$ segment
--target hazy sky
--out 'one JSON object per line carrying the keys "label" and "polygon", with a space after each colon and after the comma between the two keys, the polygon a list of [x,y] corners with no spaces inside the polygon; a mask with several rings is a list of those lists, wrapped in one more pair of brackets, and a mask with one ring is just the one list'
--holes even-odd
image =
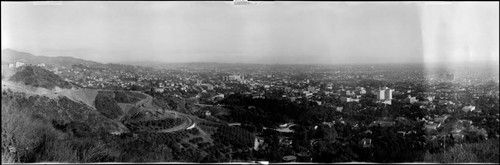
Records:
{"label": "hazy sky", "polygon": [[230,2],[64,2],[59,5],[35,5],[29,2],[22,3],[2,2],[2,49],[9,48],[45,56],[70,56],[102,62],[154,61],[159,62],[228,62],[251,63],[318,63],[322,64],[357,63],[437,62],[444,61],[464,62],[479,61],[499,61],[499,13],[498,2],[451,4],[397,3],[287,2],[262,2],[258,5],[246,6],[235,6]]}

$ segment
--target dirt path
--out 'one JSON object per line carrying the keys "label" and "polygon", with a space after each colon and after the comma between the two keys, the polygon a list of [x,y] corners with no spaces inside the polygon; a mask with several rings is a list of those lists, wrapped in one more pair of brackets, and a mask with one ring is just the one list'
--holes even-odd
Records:
{"label": "dirt path", "polygon": [[[162,132],[162,133],[179,131],[184,130],[191,126],[191,125],[195,123],[191,115],[186,114],[171,110],[162,110],[163,113],[169,114],[173,114],[179,118],[183,119],[185,122],[177,126],[170,128],[162,130],[156,131],[158,132]],[[159,109],[155,107],[154,107],[152,103],[153,97],[146,94],[147,98],[140,101],[135,104],[137,106],[146,108],[151,109]]]}
{"label": "dirt path", "polygon": [[187,116],[182,114],[178,114],[178,117],[184,119],[182,120],[186,121],[181,124],[172,128],[170,128],[162,130],[157,131],[157,132],[162,133],[173,132],[187,129],[190,126],[195,122],[190,118]]}

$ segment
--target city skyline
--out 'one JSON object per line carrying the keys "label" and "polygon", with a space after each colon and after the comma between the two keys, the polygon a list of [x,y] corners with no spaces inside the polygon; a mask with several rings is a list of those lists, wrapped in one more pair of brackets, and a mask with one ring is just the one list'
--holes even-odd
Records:
{"label": "city skyline", "polygon": [[247,6],[236,6],[229,2],[96,2],[65,2],[58,5],[32,5],[28,3],[2,3],[2,49],[9,48],[43,56],[67,56],[105,63],[144,62],[186,63],[193,62],[246,63],[273,64],[341,64],[422,63],[426,64],[447,62],[466,63],[492,62],[498,66],[498,3],[460,3],[446,4],[424,3],[289,3],[276,2]]}

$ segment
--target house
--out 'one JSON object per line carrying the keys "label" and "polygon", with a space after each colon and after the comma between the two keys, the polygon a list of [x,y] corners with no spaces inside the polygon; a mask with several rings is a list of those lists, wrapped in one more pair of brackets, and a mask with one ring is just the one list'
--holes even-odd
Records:
{"label": "house", "polygon": [[359,102],[359,99],[355,99],[347,97],[342,97],[340,98],[342,103],[353,102]]}
{"label": "house", "polygon": [[21,62],[18,61],[17,63],[16,61],[14,67],[17,68],[25,65],[25,63]]}
{"label": "house", "polygon": [[254,145],[253,149],[256,151],[258,151],[260,146],[262,146],[264,143],[264,138],[256,136],[254,141]]}
{"label": "house", "polygon": [[311,153],[309,151],[305,150],[306,151],[302,151],[298,153],[296,153],[297,159],[297,161],[302,162],[311,162],[312,160]]}
{"label": "house", "polygon": [[213,100],[222,100],[224,98],[224,94],[219,94],[217,95],[212,97]]}
{"label": "house", "polygon": [[364,147],[362,148],[367,148],[372,146],[372,139],[368,138],[363,138],[360,142],[360,144]]}
{"label": "house", "polygon": [[432,121],[425,123],[424,127],[427,131],[436,130],[437,130],[438,127],[440,127],[441,123],[437,124],[439,123],[435,123]]}
{"label": "house", "polygon": [[407,98],[405,98],[404,102],[407,103],[408,103],[412,104],[417,102],[419,101],[415,98],[417,97],[411,97],[409,94]]}
{"label": "house", "polygon": [[366,94],[366,91],[364,87],[356,87],[355,93],[359,95],[362,95]]}
{"label": "house", "polygon": [[316,88],[315,87],[309,86],[307,89],[307,91],[311,93],[315,93],[316,92]]}
{"label": "house", "polygon": [[308,97],[312,97],[313,95],[313,93],[305,93],[305,96]]}
{"label": "house", "polygon": [[280,136],[279,139],[279,144],[282,146],[289,146],[293,143],[292,142],[291,138],[287,137]]}
{"label": "house", "polygon": [[440,117],[434,118],[434,122],[438,123],[442,123],[449,117],[451,116],[446,114],[444,115],[443,115]]}
{"label": "house", "polygon": [[158,93],[163,93],[165,89],[163,88],[153,88],[153,92]]}
{"label": "house", "polygon": [[285,128],[279,128],[274,130],[276,131],[284,133],[292,133],[295,131],[289,128],[292,126],[290,126]]}
{"label": "house", "polygon": [[241,123],[229,123],[228,126],[241,126]]}
{"label": "house", "polygon": [[377,121],[373,121],[373,122],[369,124],[369,127],[377,126],[386,127],[390,127],[394,125],[396,123],[392,121],[388,121],[378,120]]}
{"label": "house", "polygon": [[265,97],[261,94],[253,94],[252,97],[252,99],[257,99],[261,98],[264,99]]}
{"label": "house", "polygon": [[392,100],[379,100],[381,101],[377,101],[380,103],[390,105],[392,104]]}
{"label": "house", "polygon": [[453,139],[457,142],[464,140],[465,135],[461,133],[455,133],[453,134],[452,135]]}
{"label": "house", "polygon": [[211,112],[207,110],[206,112],[205,110],[205,116],[211,116]]}
{"label": "house", "polygon": [[283,159],[285,162],[296,162],[294,161],[298,158],[296,156],[292,155],[287,155],[289,156],[284,156]]}
{"label": "house", "polygon": [[323,125],[328,125],[329,127],[333,127],[335,123],[335,121],[331,121],[333,122],[322,122]]}
{"label": "house", "polygon": [[455,104],[451,101],[445,100],[439,100],[438,103],[440,105],[453,105]]}
{"label": "house", "polygon": [[397,131],[397,134],[404,136],[406,135],[406,132],[404,131]]}
{"label": "house", "polygon": [[475,106],[466,106],[462,108],[462,111],[467,112],[471,112],[475,110],[476,109]]}
{"label": "house", "polygon": [[123,133],[118,131],[114,131],[109,134],[116,135],[121,135]]}

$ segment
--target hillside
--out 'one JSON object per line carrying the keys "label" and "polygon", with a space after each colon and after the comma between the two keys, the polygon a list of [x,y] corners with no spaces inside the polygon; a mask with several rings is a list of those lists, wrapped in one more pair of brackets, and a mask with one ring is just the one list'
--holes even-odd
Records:
{"label": "hillside", "polygon": [[168,109],[183,113],[189,114],[193,114],[198,111],[199,111],[200,107],[194,104],[188,99],[178,97],[170,96],[155,96],[153,100],[153,104],[156,106],[164,109]]}
{"label": "hillside", "polygon": [[[169,110],[159,110],[152,106],[151,99],[142,94],[126,91],[88,91],[88,96],[83,96],[82,91],[73,90],[77,93],[82,93],[80,97],[85,98],[89,101],[95,100],[95,108],[86,103],[74,100],[62,93],[71,89],[60,90],[55,98],[42,95],[27,94],[9,86],[2,89],[2,135],[9,136],[2,139],[2,144],[14,145],[19,148],[23,148],[18,161],[11,155],[6,155],[7,162],[45,162],[49,161],[64,162],[141,162],[160,161],[215,162],[219,160],[229,160],[228,152],[231,145],[247,148],[252,145],[253,135],[245,131],[206,121],[190,115],[179,113]],[[194,121],[200,124],[191,129],[185,129]],[[121,109],[120,106],[132,107],[127,110]],[[234,136],[235,131],[242,136]],[[217,140],[219,137],[225,140]],[[68,92],[70,96],[75,95]]]}
{"label": "hillside", "polygon": [[60,88],[64,88],[68,89],[72,88],[72,86],[69,82],[65,81],[60,77],[52,72],[42,68],[34,66],[26,66],[21,68],[8,80],[12,81],[25,83],[23,84],[36,87],[42,87],[48,89],[54,89],[56,86]]}
{"label": "hillside", "polygon": [[58,66],[56,67],[65,66],[70,66],[76,64],[96,65],[101,63],[92,61],[86,60],[70,57],[56,57],[36,56],[34,55],[29,53],[21,52],[15,50],[9,49],[6,49],[2,50],[1,58],[2,64],[17,62],[17,61],[22,62],[28,64],[39,64],[43,63],[49,65]]}

